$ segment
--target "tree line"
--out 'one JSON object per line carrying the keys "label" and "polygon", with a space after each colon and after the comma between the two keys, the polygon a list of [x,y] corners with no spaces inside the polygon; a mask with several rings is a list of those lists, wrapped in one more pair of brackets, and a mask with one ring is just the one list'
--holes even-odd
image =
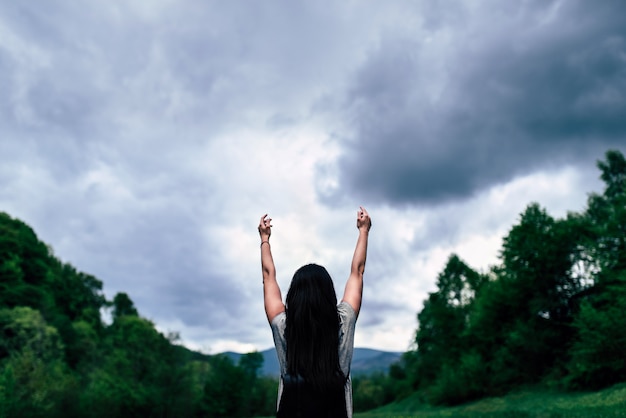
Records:
{"label": "tree line", "polygon": [[[140,316],[130,297],[124,293],[117,293],[111,302],[102,293],[102,282],[93,276],[79,271],[55,257],[51,248],[39,240],[29,225],[0,212],[0,417],[126,417],[131,416],[154,417],[204,417],[272,415],[275,410],[277,383],[275,379],[259,376],[264,357],[258,352],[243,355],[238,364],[223,355],[210,356],[190,351],[178,343],[178,337],[175,333],[164,335],[156,330],[153,323]],[[112,321],[107,325],[100,315],[104,308],[111,311]]]}
{"label": "tree line", "polygon": [[497,396],[521,387],[538,384],[563,390],[595,390],[626,381],[626,215],[626,160],[620,152],[612,150],[598,164],[604,186],[603,193],[589,193],[586,208],[580,212],[570,212],[562,219],[555,219],[537,203],[530,203],[503,240],[498,264],[483,273],[474,270],[453,253],[437,278],[437,290],[429,295],[417,317],[418,325],[415,335],[415,349],[404,354],[402,362],[387,376],[399,397],[417,390],[426,402],[453,405],[488,396]]}

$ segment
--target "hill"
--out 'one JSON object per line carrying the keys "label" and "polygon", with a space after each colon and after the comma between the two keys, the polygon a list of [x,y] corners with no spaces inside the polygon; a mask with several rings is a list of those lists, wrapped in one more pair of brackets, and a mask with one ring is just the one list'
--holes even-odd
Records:
{"label": "hill", "polygon": [[[387,372],[391,365],[400,359],[402,353],[398,352],[390,352],[365,348],[355,348],[354,351],[351,372],[353,376],[360,375],[366,375],[378,372]],[[261,374],[267,376],[277,376],[280,374],[278,361],[275,348],[271,348],[260,352],[263,356],[264,362]],[[229,357],[237,364],[243,353],[225,352],[223,354]]]}

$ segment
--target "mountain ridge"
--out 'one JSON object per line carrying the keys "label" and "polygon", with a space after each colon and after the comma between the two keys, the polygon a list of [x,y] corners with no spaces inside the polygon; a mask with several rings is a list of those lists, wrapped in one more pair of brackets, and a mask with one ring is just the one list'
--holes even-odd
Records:
{"label": "mountain ridge", "polygon": [[[351,368],[351,373],[353,376],[362,375],[366,375],[374,373],[387,373],[391,365],[400,360],[403,353],[399,352],[385,351],[368,348],[355,347],[354,350]],[[263,365],[260,371],[260,375],[267,376],[276,377],[280,375],[280,371],[276,351],[274,347],[261,351],[264,360]],[[217,354],[228,356],[236,365],[245,353],[240,353],[228,351]]]}

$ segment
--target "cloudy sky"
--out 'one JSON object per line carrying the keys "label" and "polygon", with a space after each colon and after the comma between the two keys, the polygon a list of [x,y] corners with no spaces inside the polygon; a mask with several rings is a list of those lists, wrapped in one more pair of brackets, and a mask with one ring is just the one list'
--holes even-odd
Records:
{"label": "cloudy sky", "polygon": [[407,350],[417,325],[415,317],[451,252],[482,272],[495,263],[502,240],[529,202],[538,202],[556,217],[584,209],[588,193],[603,191],[595,164],[609,148],[626,152],[626,3],[621,0],[442,1],[144,0],[18,2],[0,0],[0,210],[29,224],[60,259],[102,280],[109,300],[118,292],[128,293],[143,316],[151,319],[162,332],[178,331],[187,346],[207,352],[264,350],[273,344],[263,311],[258,222],[265,212],[273,218],[272,247],[284,296],[295,268],[313,261],[328,267],[341,297],[357,235],[355,220],[359,204],[367,208],[373,218],[363,306],[357,327],[356,346],[398,351]]}

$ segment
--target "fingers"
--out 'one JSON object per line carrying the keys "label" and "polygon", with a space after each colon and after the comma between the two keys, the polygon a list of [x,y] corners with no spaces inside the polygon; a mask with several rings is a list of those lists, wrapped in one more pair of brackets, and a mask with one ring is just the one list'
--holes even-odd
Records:
{"label": "fingers", "polygon": [[359,210],[357,212],[357,228],[361,229],[365,228],[368,232],[371,226],[371,220],[368,213],[366,209],[361,206],[359,206]]}
{"label": "fingers", "polygon": [[261,218],[259,224],[259,229],[264,229],[272,226],[271,223],[272,219],[270,218],[268,218],[268,214],[264,214]]}

